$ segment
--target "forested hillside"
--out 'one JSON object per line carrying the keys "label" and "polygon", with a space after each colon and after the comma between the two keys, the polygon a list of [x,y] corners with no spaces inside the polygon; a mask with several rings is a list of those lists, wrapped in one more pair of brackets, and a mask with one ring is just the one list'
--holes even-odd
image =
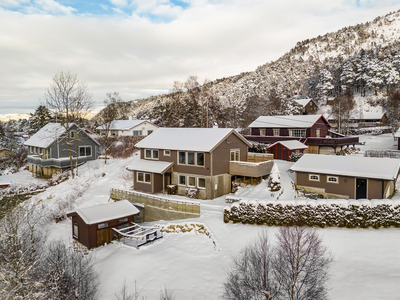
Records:
{"label": "forested hillside", "polygon": [[357,94],[375,101],[385,101],[388,91],[397,89],[399,84],[400,62],[400,12],[397,11],[363,24],[344,28],[338,31],[300,42],[278,60],[261,65],[254,71],[206,82],[200,86],[195,76],[190,76],[185,83],[175,82],[171,93],[125,103],[121,118],[131,116],[135,118],[149,119],[161,126],[178,126],[203,127],[217,124],[221,127],[245,127],[259,115],[290,114],[299,113],[299,108],[290,98],[296,94],[302,98],[312,98],[321,105],[325,104],[328,97],[338,97],[348,93]]}

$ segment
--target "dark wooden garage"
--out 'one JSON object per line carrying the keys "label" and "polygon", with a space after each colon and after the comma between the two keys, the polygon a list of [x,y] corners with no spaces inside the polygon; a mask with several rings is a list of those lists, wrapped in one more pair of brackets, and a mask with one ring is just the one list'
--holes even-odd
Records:
{"label": "dark wooden garage", "polygon": [[305,149],[309,148],[304,144],[299,141],[295,140],[289,140],[285,141],[279,141],[275,143],[268,147],[269,152],[274,155],[274,159],[279,159],[289,161],[291,153],[303,153]]}
{"label": "dark wooden garage", "polygon": [[115,238],[117,238],[117,234],[111,229],[113,228],[122,229],[134,222],[134,217],[139,214],[139,210],[127,200],[119,201],[91,207],[82,208],[68,214],[68,217],[72,217],[72,233],[73,239],[90,249],[109,243]]}

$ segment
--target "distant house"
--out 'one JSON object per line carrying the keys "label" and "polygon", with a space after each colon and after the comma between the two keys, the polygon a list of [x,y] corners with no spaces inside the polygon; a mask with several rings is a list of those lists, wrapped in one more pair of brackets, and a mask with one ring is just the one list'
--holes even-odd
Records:
{"label": "distant house", "polygon": [[273,164],[273,160],[256,163],[247,162],[248,148],[252,145],[233,129],[223,128],[161,128],[135,145],[140,149],[140,155],[141,159],[126,168],[134,173],[134,190],[150,193],[165,192],[167,186],[172,185],[176,186],[178,194],[183,195],[190,189],[196,191],[196,198],[205,199],[212,199],[229,193],[231,189],[232,176],[244,176],[258,178],[269,174]]}
{"label": "distant house", "polygon": [[276,142],[270,146],[268,148],[269,152],[273,154],[274,155],[274,159],[280,159],[288,161],[290,160],[290,155],[293,153],[303,153],[308,147],[304,144],[296,140],[289,140],[285,141],[280,141]]}
{"label": "distant house", "polygon": [[[110,129],[110,136],[146,136],[150,134],[160,127],[148,121],[144,120],[116,120],[112,122]],[[95,129],[99,130],[101,135],[105,135],[106,131],[105,130],[105,125],[101,125]]]}
{"label": "distant house", "polygon": [[307,152],[312,153],[323,154],[331,152],[335,152],[343,147],[357,144],[359,140],[358,137],[348,137],[331,131],[331,125],[323,115],[294,115],[290,116],[260,116],[248,126],[251,130],[251,135],[245,137],[249,140],[268,144],[272,144],[278,141],[293,140],[297,140],[308,146]]}
{"label": "distant house", "polygon": [[308,154],[304,154],[290,169],[295,172],[295,180],[296,188],[303,189],[307,191],[317,193],[329,198],[360,199],[380,199],[387,198],[393,194],[396,188],[396,183],[400,170],[400,160],[388,158],[377,158],[353,156],[319,155]]}
{"label": "distant house", "polygon": [[[388,125],[387,124],[387,117],[386,113],[382,110],[376,110],[378,111],[366,112],[352,112],[349,119],[349,127],[352,128],[375,127],[384,126]],[[329,118],[328,119],[332,124],[332,125],[336,126],[337,120],[337,118],[331,115],[327,117]]]}
{"label": "distant house", "polygon": [[[58,123],[48,123],[29,139],[24,143],[28,148],[28,161],[29,171],[36,177],[49,178],[57,172],[65,170],[70,168],[66,129]],[[70,123],[70,132],[72,137],[72,141],[71,150],[72,148],[75,164],[75,157],[78,155],[78,163],[81,164],[87,161],[97,159],[100,149],[100,144],[95,140],[85,131],[80,129],[74,123]],[[78,144],[77,146],[75,136],[78,135]],[[78,148],[78,153],[75,153]]]}
{"label": "distant house", "polygon": [[318,106],[315,101],[310,98],[306,98],[308,99],[295,99],[294,101],[300,105],[303,109],[303,113],[306,114],[315,114],[318,110]]}
{"label": "distant house", "polygon": [[134,217],[139,214],[139,210],[127,200],[119,201],[91,207],[82,208],[68,214],[68,217],[72,217],[72,233],[73,239],[81,243],[89,249],[101,246],[117,238],[118,233],[113,231],[112,228],[122,229],[134,222]]}

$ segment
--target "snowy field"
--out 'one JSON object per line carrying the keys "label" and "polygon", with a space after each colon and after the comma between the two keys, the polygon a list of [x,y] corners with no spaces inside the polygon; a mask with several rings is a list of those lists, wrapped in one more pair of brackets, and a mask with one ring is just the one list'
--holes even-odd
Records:
{"label": "snowy field", "polygon": [[[221,299],[222,287],[233,256],[237,255],[241,248],[254,239],[261,230],[266,230],[273,240],[278,228],[264,226],[223,223],[223,207],[227,205],[224,196],[213,200],[201,200],[201,217],[196,219],[168,222],[155,222],[159,224],[178,223],[204,223],[212,237],[203,234],[187,233],[169,233],[152,244],[137,249],[120,244],[112,244],[92,250],[96,263],[96,268],[100,273],[100,300],[115,299],[114,295],[124,282],[132,289],[135,282],[143,297],[149,299],[158,299],[160,291],[166,287],[174,292],[177,300],[198,299]],[[329,294],[331,299],[389,299],[400,299],[400,229],[360,229],[326,228],[317,230],[334,257],[329,284],[330,288]],[[31,199],[27,204],[39,206],[46,215],[53,215],[80,207],[86,207],[108,202],[110,188],[130,189],[132,182],[132,176],[125,168],[139,158],[135,156],[124,160],[112,160],[106,165],[100,160],[87,163],[79,169],[79,178],[74,181],[70,180],[47,190]],[[71,228],[71,220],[58,223],[47,222],[44,229],[49,240],[61,239],[68,243],[72,243]],[[397,149],[397,143],[390,134],[378,136],[361,136],[360,141],[365,141],[365,146],[360,146],[361,152],[371,149]],[[292,163],[276,160],[284,191],[279,199],[292,199],[294,194],[292,186],[293,174],[287,172]],[[239,189],[235,195],[255,199],[264,199],[277,196],[267,191],[267,184],[265,180],[257,186]],[[16,173],[18,174],[0,177],[0,182],[9,182],[27,184],[32,180],[29,173]],[[187,199],[175,195],[174,198]]]}

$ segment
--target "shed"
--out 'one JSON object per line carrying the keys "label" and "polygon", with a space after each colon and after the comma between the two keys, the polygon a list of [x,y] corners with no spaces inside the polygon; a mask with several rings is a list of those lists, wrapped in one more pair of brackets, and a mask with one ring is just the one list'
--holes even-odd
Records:
{"label": "shed", "polygon": [[299,141],[295,140],[288,140],[284,141],[280,141],[276,142],[267,148],[274,156],[274,159],[280,159],[288,161],[290,160],[290,155],[293,153],[303,153],[305,149],[309,148],[304,144]]}
{"label": "shed", "polygon": [[308,154],[304,154],[290,169],[295,172],[295,181],[296,187],[320,194],[328,198],[363,199],[382,199],[387,198],[394,193],[396,187],[396,183],[400,170],[400,160],[389,158],[382,158],[351,156],[322,155]]}
{"label": "shed", "polygon": [[119,201],[96,206],[82,208],[68,214],[68,217],[72,217],[72,233],[73,239],[81,243],[89,249],[101,246],[106,243],[110,243],[113,239],[117,238],[117,234],[110,229],[113,228],[122,229],[134,222],[134,217],[139,214],[139,210],[127,200],[123,200]]}

